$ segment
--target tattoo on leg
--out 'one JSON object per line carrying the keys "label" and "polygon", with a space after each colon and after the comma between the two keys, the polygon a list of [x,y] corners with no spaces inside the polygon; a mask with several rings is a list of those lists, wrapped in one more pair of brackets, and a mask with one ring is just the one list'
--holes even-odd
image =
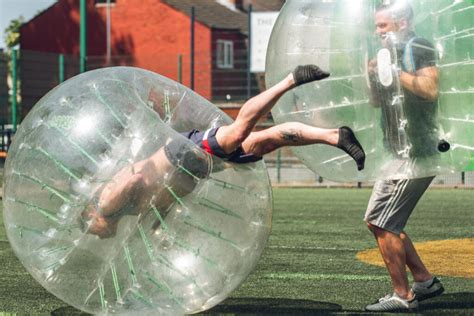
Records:
{"label": "tattoo on leg", "polygon": [[300,141],[302,137],[301,132],[301,131],[295,129],[291,129],[289,130],[280,132],[282,139],[292,142],[296,143]]}

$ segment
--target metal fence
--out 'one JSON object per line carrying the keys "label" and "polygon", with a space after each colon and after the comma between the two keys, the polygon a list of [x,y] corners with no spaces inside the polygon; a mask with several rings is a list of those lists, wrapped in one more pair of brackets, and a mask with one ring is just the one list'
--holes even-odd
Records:
{"label": "metal fence", "polygon": [[[283,154],[279,159],[272,157],[265,157],[266,166],[273,186],[297,186],[320,187],[369,187],[373,185],[373,182],[349,182],[345,183],[335,182],[325,179],[316,174],[305,165],[299,161],[296,157]],[[474,188],[474,171],[461,172],[445,175],[436,176],[431,185],[433,187],[458,188]]]}
{"label": "metal fence", "polygon": [[[195,88],[196,92],[207,91],[209,99],[233,116],[246,98],[255,95],[264,89],[263,74],[252,74],[248,76],[246,55],[241,51],[234,54],[234,68],[219,68],[215,57],[200,56],[198,51],[194,58],[196,70],[194,74]],[[20,121],[40,98],[55,86],[73,76],[79,74],[79,60],[77,56],[56,54],[23,50],[18,53],[18,72],[19,84],[18,93]],[[368,186],[372,183],[335,183],[322,178],[311,171],[294,156],[289,149],[285,148],[269,155],[265,159],[271,180],[273,185],[308,186]],[[132,66],[144,68],[159,72],[148,65],[154,65],[151,61],[157,58],[167,61],[168,65],[163,74],[170,78],[189,86],[191,81],[189,69],[191,62],[191,56],[185,54],[159,55],[151,55],[138,58],[129,55],[113,56],[109,59],[103,56],[87,56],[87,66],[88,70],[105,67],[116,66]],[[8,74],[8,57],[4,54],[0,54],[0,117],[1,122],[0,131],[0,151],[7,152],[13,133],[10,119],[11,111],[9,104],[9,88],[7,82]],[[450,187],[474,187],[474,172],[467,172],[436,177],[432,185]],[[272,121],[266,121],[258,128],[264,128],[270,126]],[[230,113],[229,109],[235,109],[234,113]]]}
{"label": "metal fence", "polygon": [[[113,56],[108,59],[103,56],[87,56],[87,69],[91,70],[99,68],[115,66],[128,66],[144,68],[156,72],[190,87],[190,83],[194,80],[194,89],[197,93],[214,102],[224,107],[230,104],[242,104],[244,100],[257,94],[264,89],[264,74],[249,74],[246,56],[243,51],[234,52],[233,67],[223,68],[206,53],[196,53],[194,57],[195,62],[192,80],[190,70],[191,57],[187,54],[179,54],[143,55],[139,58],[129,55]],[[22,119],[37,101],[51,89],[63,81],[79,73],[79,60],[77,56],[23,50],[19,52],[18,70],[19,78],[21,84],[19,110]],[[167,63],[165,68],[160,68],[160,64],[153,62],[158,59]],[[6,104],[5,99],[1,104]]]}

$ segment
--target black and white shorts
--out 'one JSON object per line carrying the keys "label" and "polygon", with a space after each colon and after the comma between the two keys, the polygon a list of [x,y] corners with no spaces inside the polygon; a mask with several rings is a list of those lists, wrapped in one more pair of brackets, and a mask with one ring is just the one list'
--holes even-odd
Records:
{"label": "black and white shorts", "polygon": [[368,205],[365,215],[365,221],[375,226],[399,235],[403,230],[413,210],[420,199],[431,183],[434,177],[424,177],[426,178],[386,180],[380,180],[375,183]]}

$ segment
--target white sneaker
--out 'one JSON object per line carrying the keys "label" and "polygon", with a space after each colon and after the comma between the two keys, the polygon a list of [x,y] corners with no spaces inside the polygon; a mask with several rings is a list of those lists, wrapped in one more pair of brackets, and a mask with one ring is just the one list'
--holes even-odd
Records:
{"label": "white sneaker", "polygon": [[415,282],[412,287],[412,290],[415,294],[418,300],[419,301],[421,301],[441,295],[444,291],[444,288],[442,284],[438,278],[434,277],[433,276],[432,282],[427,286],[422,286],[419,282]]}
{"label": "white sneaker", "polygon": [[393,295],[388,295],[384,297],[379,299],[378,302],[366,306],[366,311],[382,312],[389,311],[411,311],[418,308],[418,301],[415,295],[413,299],[409,300],[403,299],[399,297],[396,293],[391,294]]}

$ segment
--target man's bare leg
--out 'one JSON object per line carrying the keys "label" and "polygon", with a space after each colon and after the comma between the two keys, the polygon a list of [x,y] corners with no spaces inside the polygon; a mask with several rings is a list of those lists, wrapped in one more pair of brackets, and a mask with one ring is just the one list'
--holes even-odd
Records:
{"label": "man's bare leg", "polygon": [[415,282],[424,282],[431,279],[433,277],[424,264],[418,254],[413,244],[408,236],[405,232],[400,233],[400,237],[403,242],[405,250],[406,256],[406,263],[412,274]]}
{"label": "man's bare leg", "polygon": [[244,152],[253,154],[260,157],[281,147],[290,146],[301,146],[322,143],[340,148],[346,152],[356,161],[359,170],[364,169],[365,158],[365,154],[361,146],[350,129],[346,127],[335,129],[318,128],[297,122],[283,123],[261,131],[253,132],[246,138],[242,144]]}
{"label": "man's bare leg", "polygon": [[328,77],[329,73],[323,71],[314,65],[308,65],[304,66],[299,66],[285,78],[281,81],[267,90],[248,100],[242,107],[236,119],[231,125],[220,127],[216,134],[216,139],[220,146],[226,153],[230,153],[236,150],[247,137],[249,136],[259,119],[266,115],[270,111],[281,96],[286,92],[298,85],[317,80],[320,80]]}
{"label": "man's bare leg", "polygon": [[287,123],[283,123],[261,131],[253,132],[244,141],[241,146],[246,153],[251,153],[260,157],[273,151],[281,147],[290,146],[300,146],[321,143],[336,146],[339,136],[338,129],[329,129],[314,127],[297,122],[291,122]]}
{"label": "man's bare leg", "polygon": [[413,299],[413,293],[409,286],[406,268],[406,253],[404,244],[400,236],[388,231],[382,229],[371,224],[368,224],[369,228],[373,233],[376,239],[379,249],[391,278],[394,291],[401,298],[409,300]]}

